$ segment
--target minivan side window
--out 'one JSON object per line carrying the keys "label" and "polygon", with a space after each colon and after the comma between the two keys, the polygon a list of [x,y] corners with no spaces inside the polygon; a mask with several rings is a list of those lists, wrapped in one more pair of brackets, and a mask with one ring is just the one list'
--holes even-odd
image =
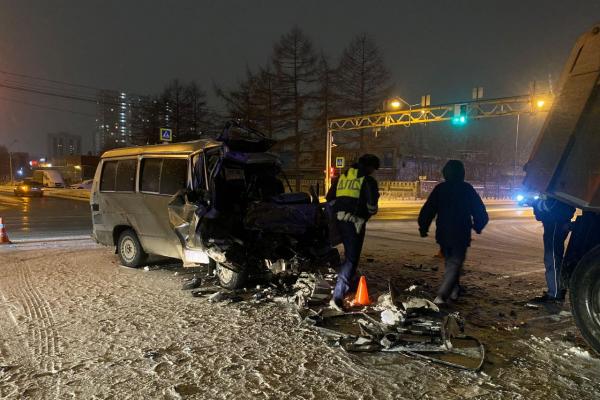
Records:
{"label": "minivan side window", "polygon": [[136,169],[137,165],[137,159],[129,159],[127,160],[119,160],[118,163],[116,176],[115,191],[135,192]]}
{"label": "minivan side window", "polygon": [[100,183],[100,191],[115,191],[115,182],[117,167],[117,161],[104,161],[103,165]]}
{"label": "minivan side window", "polygon": [[164,159],[156,158],[147,158],[142,160],[140,184],[140,191],[145,192],[165,194],[170,195],[174,194],[179,190],[187,186],[188,168],[188,160],[184,159],[168,158]]}
{"label": "minivan side window", "polygon": [[135,159],[125,159],[121,160],[104,161],[100,181],[100,191],[119,192],[135,192],[135,183],[137,160]]}
{"label": "minivan side window", "polygon": [[162,159],[151,158],[147,159],[143,159],[141,166],[140,191],[147,192],[158,193],[160,185],[160,174],[162,163]]}
{"label": "minivan side window", "polygon": [[161,172],[160,187],[160,193],[172,195],[181,189],[186,188],[187,184],[187,159],[164,159]]}

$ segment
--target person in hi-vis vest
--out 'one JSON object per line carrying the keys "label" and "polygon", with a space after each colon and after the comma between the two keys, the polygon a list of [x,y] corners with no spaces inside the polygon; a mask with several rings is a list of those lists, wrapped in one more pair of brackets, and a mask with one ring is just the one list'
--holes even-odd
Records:
{"label": "person in hi-vis vest", "polygon": [[356,273],[365,235],[365,225],[369,218],[377,213],[379,194],[377,181],[371,175],[379,168],[380,162],[377,156],[370,154],[365,154],[344,173],[334,180],[326,196],[327,201],[331,203],[336,216],[338,229],[340,233],[344,249],[344,261],[340,268],[331,303],[332,308],[342,309],[344,296],[349,292],[356,290],[358,279]]}

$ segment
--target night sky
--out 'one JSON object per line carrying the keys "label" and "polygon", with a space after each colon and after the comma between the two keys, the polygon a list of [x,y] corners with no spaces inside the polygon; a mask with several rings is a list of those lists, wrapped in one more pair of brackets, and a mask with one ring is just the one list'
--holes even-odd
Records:
{"label": "night sky", "polygon": [[[159,92],[170,79],[196,80],[208,91],[211,107],[223,108],[212,92],[213,82],[230,86],[243,76],[246,64],[252,68],[266,62],[275,40],[296,24],[314,40],[316,47],[335,59],[354,34],[364,31],[372,34],[383,51],[396,86],[395,93],[416,104],[422,94],[431,93],[433,103],[468,100],[473,86],[484,86],[485,98],[527,93],[529,82],[535,79],[546,82],[550,73],[555,80],[576,37],[600,19],[600,1],[410,1],[172,1],[14,1],[0,0],[0,70],[110,89],[117,89],[141,94]],[[20,139],[11,150],[44,153],[46,133],[62,130],[83,135],[85,151],[91,147],[95,107],[89,104],[18,92],[0,87],[0,145]],[[79,112],[87,115],[47,110],[33,104]],[[0,83],[8,78],[0,72]]]}

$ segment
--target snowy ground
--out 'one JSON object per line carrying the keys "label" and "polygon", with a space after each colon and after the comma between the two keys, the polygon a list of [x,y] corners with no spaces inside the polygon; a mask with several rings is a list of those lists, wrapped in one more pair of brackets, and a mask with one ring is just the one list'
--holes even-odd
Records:
{"label": "snowy ground", "polygon": [[[526,309],[520,302],[543,290],[539,225],[527,219],[493,221],[473,245],[464,279],[468,294],[453,307],[468,319],[467,332],[482,339],[490,353],[482,374],[465,373],[396,355],[352,354],[330,347],[319,334],[301,326],[292,309],[279,304],[213,304],[179,289],[183,278],[195,271],[166,265],[145,271],[119,267],[112,249],[99,247],[84,239],[46,244],[33,242],[13,247],[0,247],[0,398],[88,399],[157,398],[235,399],[239,398],[364,399],[592,399],[600,397],[600,360],[588,354],[568,314]],[[389,277],[404,288],[417,282],[433,293],[442,271],[431,270],[440,262],[431,256],[437,251],[432,239],[419,239],[413,221],[373,221],[362,260],[373,296],[383,291]]]}

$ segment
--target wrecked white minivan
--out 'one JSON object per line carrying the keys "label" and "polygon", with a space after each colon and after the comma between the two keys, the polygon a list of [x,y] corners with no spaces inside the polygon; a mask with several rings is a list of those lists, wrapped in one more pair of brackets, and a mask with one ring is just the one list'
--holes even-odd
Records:
{"label": "wrecked white minivan", "polygon": [[330,239],[329,220],[324,205],[319,203],[316,189],[309,193],[294,193],[281,171],[281,163],[277,156],[267,152],[274,142],[257,132],[230,122],[218,140],[201,140],[183,143],[114,149],[103,154],[96,172],[90,201],[93,221],[93,236],[97,242],[109,246],[115,246],[121,262],[128,267],[142,266],[150,254],[181,259],[185,265],[214,264],[221,285],[228,288],[242,287],[249,276],[260,275],[266,278],[294,277],[300,272],[337,267],[339,256]]}

